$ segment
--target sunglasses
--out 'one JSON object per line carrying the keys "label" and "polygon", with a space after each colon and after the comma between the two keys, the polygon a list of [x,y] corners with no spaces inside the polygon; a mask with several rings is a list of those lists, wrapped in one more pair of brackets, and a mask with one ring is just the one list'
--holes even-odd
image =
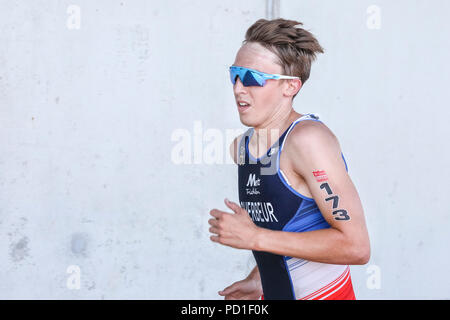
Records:
{"label": "sunglasses", "polygon": [[244,86],[258,86],[262,87],[266,84],[266,80],[273,79],[273,80],[284,79],[300,79],[299,77],[282,75],[276,74],[270,74],[247,68],[238,66],[230,66],[230,78],[233,85],[235,85],[237,75]]}

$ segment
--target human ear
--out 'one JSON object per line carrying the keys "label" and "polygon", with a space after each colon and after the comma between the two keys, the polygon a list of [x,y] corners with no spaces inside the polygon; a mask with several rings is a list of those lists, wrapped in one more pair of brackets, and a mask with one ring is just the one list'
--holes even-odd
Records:
{"label": "human ear", "polygon": [[302,86],[302,83],[300,79],[288,79],[290,80],[286,80],[288,84],[286,92],[288,95],[292,96],[299,92]]}

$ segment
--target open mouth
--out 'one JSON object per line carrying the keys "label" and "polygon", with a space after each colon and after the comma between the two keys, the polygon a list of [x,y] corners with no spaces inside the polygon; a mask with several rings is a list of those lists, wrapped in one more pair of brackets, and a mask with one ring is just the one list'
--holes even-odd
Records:
{"label": "open mouth", "polygon": [[237,105],[239,112],[243,112],[249,109],[251,106],[250,104],[242,102],[237,102]]}

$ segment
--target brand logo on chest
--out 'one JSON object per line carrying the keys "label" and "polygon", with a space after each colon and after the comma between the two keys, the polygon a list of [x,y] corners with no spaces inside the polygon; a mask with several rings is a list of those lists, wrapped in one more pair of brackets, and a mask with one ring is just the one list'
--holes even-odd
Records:
{"label": "brand logo on chest", "polygon": [[256,175],[257,174],[251,174],[253,173],[249,174],[248,181],[246,185],[246,186],[250,188],[246,188],[247,195],[253,195],[260,194],[260,192],[257,187],[259,187],[261,183],[261,179],[259,177],[257,180]]}

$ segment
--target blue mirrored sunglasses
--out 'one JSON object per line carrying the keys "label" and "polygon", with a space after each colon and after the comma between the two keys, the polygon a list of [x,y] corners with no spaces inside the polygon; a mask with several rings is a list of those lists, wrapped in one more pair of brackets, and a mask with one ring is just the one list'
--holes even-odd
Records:
{"label": "blue mirrored sunglasses", "polygon": [[237,75],[244,86],[264,86],[267,80],[272,79],[276,80],[281,79],[300,79],[299,77],[264,73],[256,70],[238,66],[232,66],[228,69],[230,69],[230,78],[233,85],[234,85],[236,81]]}

